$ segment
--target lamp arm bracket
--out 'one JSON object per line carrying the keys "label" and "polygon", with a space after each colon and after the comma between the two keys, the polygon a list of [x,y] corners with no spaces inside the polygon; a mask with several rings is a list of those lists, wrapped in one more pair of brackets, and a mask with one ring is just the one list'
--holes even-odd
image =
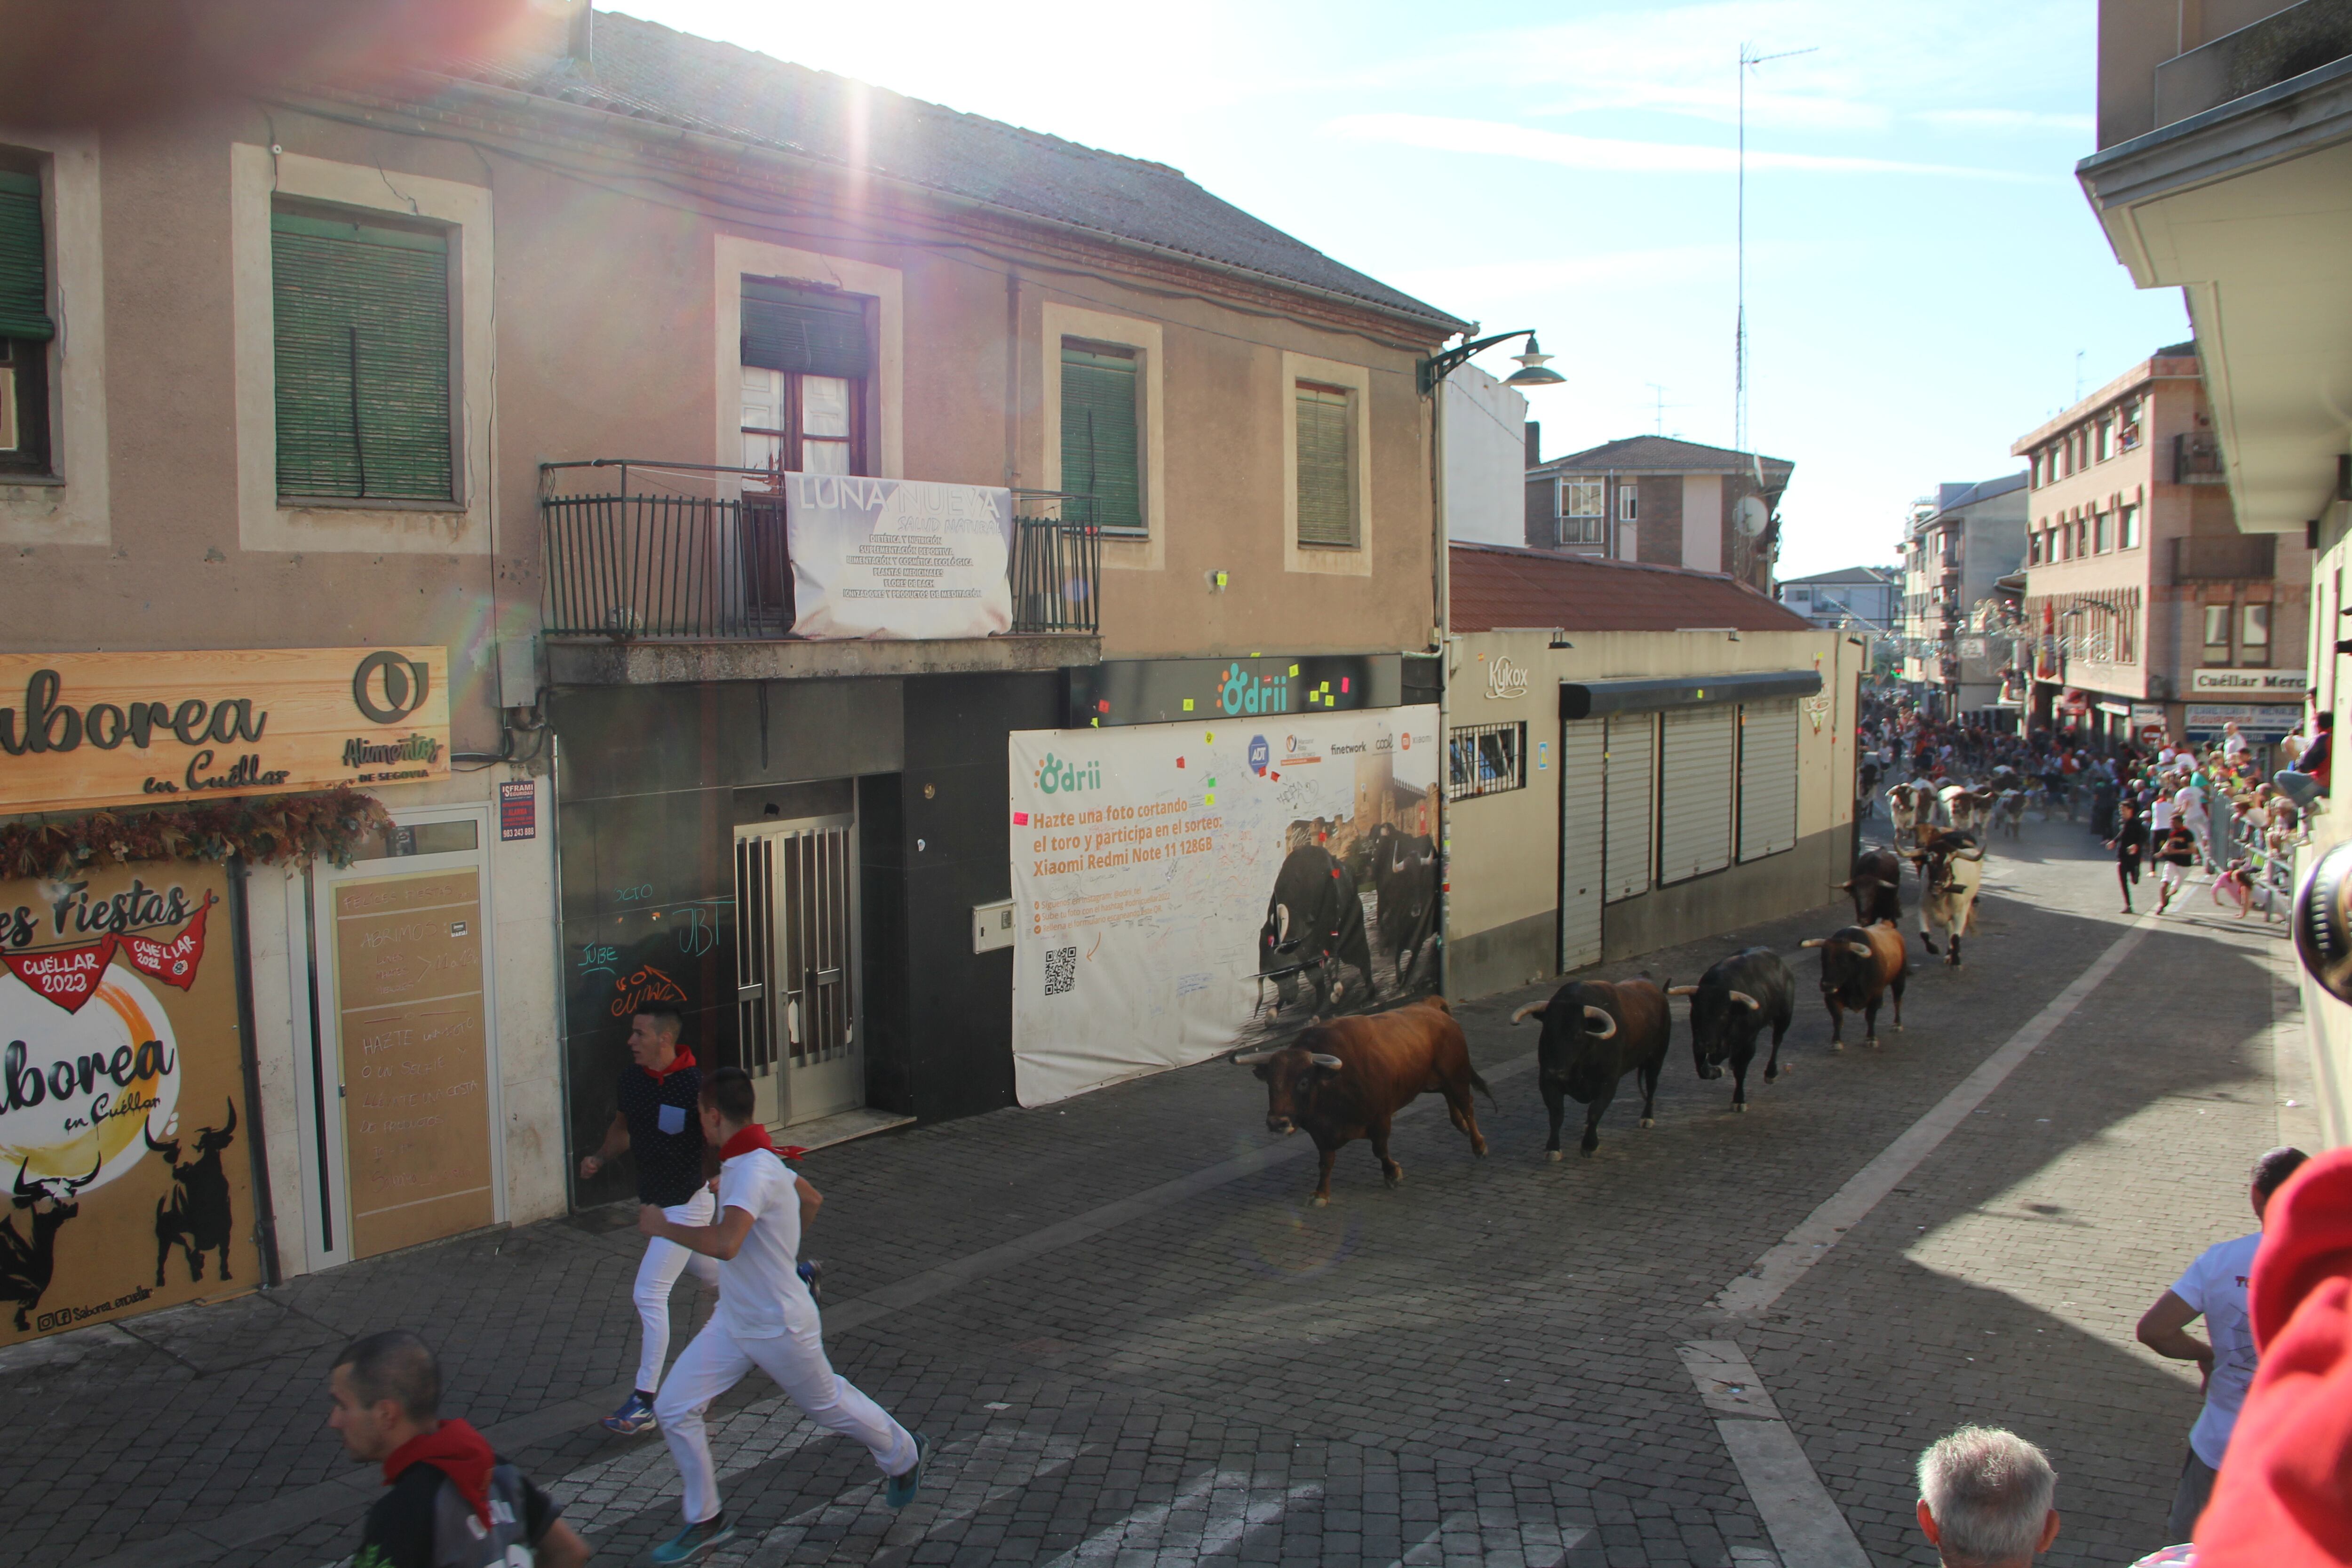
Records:
{"label": "lamp arm bracket", "polygon": [[1418,365],[1419,390],[1422,395],[1430,395],[1439,383],[1477,353],[1496,345],[1517,338],[1534,336],[1534,330],[1530,329],[1496,334],[1465,343],[1421,360]]}

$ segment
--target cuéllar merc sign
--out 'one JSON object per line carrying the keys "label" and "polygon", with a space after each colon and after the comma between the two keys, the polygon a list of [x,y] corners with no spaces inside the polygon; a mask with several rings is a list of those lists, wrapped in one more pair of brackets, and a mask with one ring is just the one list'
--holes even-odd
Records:
{"label": "cu\u00e9llar merc sign", "polygon": [[113,806],[188,804],[230,796],[427,782],[449,776],[447,655],[440,647],[182,652],[98,652],[0,655],[0,815]]}

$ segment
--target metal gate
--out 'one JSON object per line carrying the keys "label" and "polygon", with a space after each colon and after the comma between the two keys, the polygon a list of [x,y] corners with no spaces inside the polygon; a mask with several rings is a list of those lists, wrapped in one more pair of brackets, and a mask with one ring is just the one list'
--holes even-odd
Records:
{"label": "metal gate", "polygon": [[1604,766],[1605,719],[1564,721],[1561,727],[1559,779],[1560,799],[1559,971],[1564,973],[1601,962],[1602,948]]}
{"label": "metal gate", "polygon": [[738,827],[735,837],[739,1032],[744,1066],[754,1079],[761,1121],[788,1126],[863,1105],[864,1075],[857,1037],[856,863],[854,818],[838,816]]}

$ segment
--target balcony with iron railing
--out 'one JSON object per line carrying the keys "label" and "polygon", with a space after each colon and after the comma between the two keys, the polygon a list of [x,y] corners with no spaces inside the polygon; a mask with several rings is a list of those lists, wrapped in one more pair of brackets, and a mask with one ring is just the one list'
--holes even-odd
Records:
{"label": "balcony with iron railing", "polygon": [[[868,540],[810,539],[829,558],[795,563],[783,482],[800,477],[760,469],[622,459],[542,464],[540,502],[551,676],[560,683],[606,684],[1053,668],[1099,662],[1101,531],[1091,521],[1092,497],[1014,489],[1003,527],[1004,574],[1001,581],[948,543],[889,542],[905,563],[876,567]],[[803,584],[832,583],[853,562],[881,581],[906,580],[916,626],[928,620],[949,630],[843,632],[809,615]],[[968,614],[925,615],[924,599],[963,602]],[[982,630],[990,603],[1004,606],[997,624]]]}
{"label": "balcony with iron railing", "polygon": [[2205,536],[2189,535],[2173,539],[2173,579],[2174,584],[2237,580],[2268,581],[2275,574],[2276,535],[2268,534],[2228,534]]}
{"label": "balcony with iron railing", "polygon": [[2173,441],[2173,483],[2221,483],[2226,481],[2226,471],[2221,448],[2218,438],[2210,435],[2193,435],[2183,433],[2175,435]]}

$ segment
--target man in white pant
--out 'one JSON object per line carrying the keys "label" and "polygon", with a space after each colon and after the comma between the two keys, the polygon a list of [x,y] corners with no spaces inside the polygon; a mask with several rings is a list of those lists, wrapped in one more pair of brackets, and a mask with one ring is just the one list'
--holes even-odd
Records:
{"label": "man in white pant", "polygon": [[[702,1079],[693,1054],[680,1044],[683,1022],[677,1012],[656,1008],[635,1015],[627,1043],[634,1064],[622,1070],[616,1090],[617,1110],[599,1149],[580,1161],[581,1178],[590,1179],[625,1151],[635,1154],[639,1204],[655,1205],[680,1224],[706,1226],[715,1209],[705,1170],[705,1142],[698,1113]],[[669,1297],[679,1274],[690,1267],[706,1286],[718,1287],[718,1264],[668,1240],[649,1240],[635,1282],[633,1297],[641,1321],[640,1352],[630,1398],[601,1423],[609,1430],[626,1436],[650,1430],[656,1424],[653,1404],[669,1348]]]}
{"label": "man in white pant", "polygon": [[766,1373],[812,1422],[864,1443],[887,1480],[885,1501],[901,1509],[916,1496],[928,1446],[831,1368],[822,1343],[818,1309],[795,1268],[802,1230],[824,1200],[777,1156],[764,1129],[756,1122],[752,1080],[739,1068],[722,1068],[707,1076],[698,1110],[704,1136],[721,1150],[718,1219],[709,1226],[682,1225],[651,1204],[640,1208],[640,1230],[719,1261],[720,1294],[717,1311],[679,1358],[654,1408],[681,1474],[685,1528],[652,1550],[649,1561],[662,1565],[688,1563],[736,1534],[722,1510],[703,1417],[709,1402],[734,1386],[755,1365]]}

